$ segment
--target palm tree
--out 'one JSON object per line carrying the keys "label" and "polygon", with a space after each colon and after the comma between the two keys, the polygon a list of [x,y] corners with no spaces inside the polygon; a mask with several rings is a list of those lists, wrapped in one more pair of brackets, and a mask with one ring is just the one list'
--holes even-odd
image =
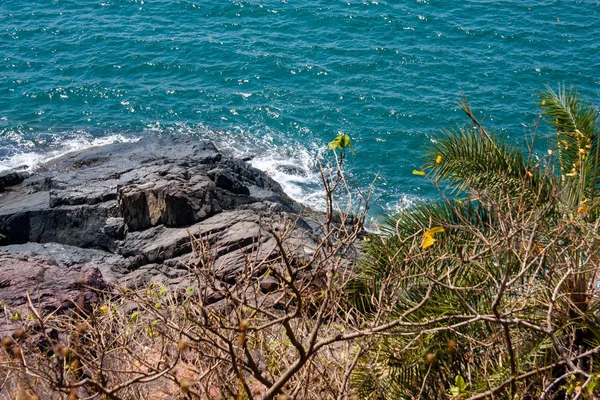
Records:
{"label": "palm tree", "polygon": [[599,377],[591,372],[598,367],[590,353],[600,352],[599,300],[597,278],[600,255],[598,230],[600,202],[598,127],[600,120],[597,109],[582,103],[578,94],[561,86],[556,93],[548,87],[541,95],[544,118],[556,129],[549,148],[540,155],[529,141],[527,151],[492,134],[480,123],[464,99],[459,106],[469,118],[470,127],[442,131],[426,152],[424,168],[427,178],[435,185],[445,184],[441,201],[422,203],[384,219],[381,225],[382,235],[372,235],[364,245],[365,255],[348,290],[357,312],[366,324],[399,321],[394,330],[372,341],[353,377],[357,394],[365,399],[442,398],[524,398],[590,396]]}

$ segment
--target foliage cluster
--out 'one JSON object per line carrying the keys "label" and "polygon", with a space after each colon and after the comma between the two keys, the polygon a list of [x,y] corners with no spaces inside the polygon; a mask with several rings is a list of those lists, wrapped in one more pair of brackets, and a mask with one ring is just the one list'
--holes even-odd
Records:
{"label": "foliage cluster", "polygon": [[542,95],[542,115],[556,130],[546,154],[536,154],[537,125],[528,138],[526,151],[489,133],[476,117],[465,100],[459,104],[471,122],[468,127],[441,132],[426,152],[424,171],[418,171],[435,185],[446,184],[441,201],[422,203],[384,219],[381,228],[385,235],[371,237],[359,269],[359,276],[350,287],[356,305],[367,317],[387,311],[385,318],[393,321],[402,315],[406,321],[387,331],[361,360],[360,368],[354,373],[354,381],[363,398],[376,399],[420,398],[438,399],[445,398],[591,398],[600,377],[596,354],[600,351],[600,306],[598,273],[600,264],[598,112],[594,107],[583,105],[577,93],[560,88],[557,93],[548,88]]}

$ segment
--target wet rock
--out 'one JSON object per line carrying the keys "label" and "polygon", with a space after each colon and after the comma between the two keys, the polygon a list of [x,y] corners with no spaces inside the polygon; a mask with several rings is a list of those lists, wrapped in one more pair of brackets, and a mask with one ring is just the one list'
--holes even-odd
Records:
{"label": "wet rock", "polygon": [[160,179],[141,185],[129,185],[118,189],[118,196],[121,212],[130,230],[139,230],[162,224],[169,226],[179,226],[189,224],[203,219],[221,211],[214,185],[209,179],[180,180],[171,178],[170,180]]}
{"label": "wet rock", "polygon": [[248,187],[243,184],[242,182],[229,172],[225,170],[218,169],[218,170],[209,171],[209,177],[214,181],[216,186],[232,193],[245,195],[249,195],[250,191]]}
{"label": "wet rock", "polygon": [[125,237],[125,227],[130,231],[142,230],[161,225],[177,227],[193,224],[225,210],[235,210],[240,206],[266,201],[278,203],[289,210],[297,207],[283,192],[278,184],[244,162],[224,156],[211,143],[186,136],[147,137],[136,143],[121,143],[98,147],[67,154],[40,167],[36,173],[26,177],[23,172],[12,172],[4,174],[12,189],[0,196],[0,245],[29,242],[56,242],[82,247],[102,248],[112,252]]}
{"label": "wet rock", "polygon": [[284,164],[280,165],[277,165],[276,169],[288,175],[292,175],[302,177],[307,177],[307,173],[304,168],[303,168],[299,166],[288,164]]}

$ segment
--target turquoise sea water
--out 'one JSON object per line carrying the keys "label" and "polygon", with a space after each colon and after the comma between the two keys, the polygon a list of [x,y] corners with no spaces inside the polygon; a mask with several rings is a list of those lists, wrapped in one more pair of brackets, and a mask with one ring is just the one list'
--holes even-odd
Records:
{"label": "turquoise sea water", "polygon": [[75,148],[158,133],[192,134],[213,139],[220,147],[255,156],[253,163],[276,177],[295,198],[316,205],[319,199],[316,158],[340,130],[353,136],[356,153],[349,162],[350,173],[363,187],[379,172],[375,196],[376,210],[396,208],[402,201],[433,196],[435,191],[411,171],[420,165],[419,153],[438,129],[466,122],[455,105],[463,92],[487,123],[511,140],[519,141],[526,127],[535,121],[539,108],[537,90],[563,82],[577,88],[590,101],[600,106],[600,3],[596,1],[449,0],[375,1],[269,0],[263,1],[71,0],[1,0],[0,9],[0,170],[24,164],[34,167],[36,162]]}

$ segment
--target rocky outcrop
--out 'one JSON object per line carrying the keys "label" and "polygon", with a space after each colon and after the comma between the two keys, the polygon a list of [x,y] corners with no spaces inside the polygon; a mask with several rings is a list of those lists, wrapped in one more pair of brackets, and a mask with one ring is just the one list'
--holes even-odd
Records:
{"label": "rocky outcrop", "polygon": [[[226,284],[234,282],[247,253],[262,252],[266,255],[274,249],[274,240],[262,229],[262,222],[298,213],[300,207],[286,196],[279,185],[263,173],[218,151],[211,143],[187,136],[161,136],[142,139],[136,143],[120,143],[74,152],[47,163],[33,173],[10,172],[0,177],[0,301],[14,308],[25,308],[24,292],[41,293],[41,307],[66,306],[65,299],[81,299],[81,290],[74,284],[82,275],[86,285],[101,287],[109,283],[136,284],[157,281],[170,285],[181,285],[194,258],[191,253],[190,234],[208,241],[216,259],[217,276]],[[298,219],[299,235],[307,233],[308,226]],[[264,291],[273,286],[275,282],[265,282]]]}

